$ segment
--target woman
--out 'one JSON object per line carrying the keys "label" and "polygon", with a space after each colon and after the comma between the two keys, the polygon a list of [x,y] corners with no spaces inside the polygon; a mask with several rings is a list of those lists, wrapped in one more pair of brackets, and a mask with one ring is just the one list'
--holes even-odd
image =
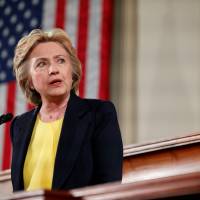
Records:
{"label": "woman", "polygon": [[13,148],[11,172],[11,177],[14,191],[22,190],[47,189],[68,189],[121,180],[122,176],[122,167],[123,153],[122,142],[115,109],[111,102],[91,99],[82,99],[76,95],[79,85],[81,74],[81,67],[80,62],[76,55],[75,51],[67,34],[59,28],[48,32],[37,29],[32,31],[29,35],[22,38],[16,47],[14,59],[14,69],[18,83],[27,99],[36,106],[36,108],[19,116],[15,117],[11,125],[11,137]]}

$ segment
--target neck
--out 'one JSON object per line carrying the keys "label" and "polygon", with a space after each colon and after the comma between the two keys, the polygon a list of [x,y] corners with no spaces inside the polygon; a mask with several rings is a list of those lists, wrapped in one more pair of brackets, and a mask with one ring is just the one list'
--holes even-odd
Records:
{"label": "neck", "polygon": [[50,121],[54,121],[64,116],[65,111],[67,107],[68,102],[70,95],[70,93],[67,97],[63,98],[55,98],[55,96],[52,100],[46,99],[42,101],[42,106],[39,114],[42,121],[46,121],[46,122]]}

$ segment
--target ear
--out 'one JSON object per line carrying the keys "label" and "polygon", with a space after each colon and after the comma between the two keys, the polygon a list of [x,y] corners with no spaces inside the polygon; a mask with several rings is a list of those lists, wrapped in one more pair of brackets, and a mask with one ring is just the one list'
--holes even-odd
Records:
{"label": "ear", "polygon": [[31,90],[35,90],[33,83],[31,78],[29,76],[28,82],[29,80],[29,85]]}

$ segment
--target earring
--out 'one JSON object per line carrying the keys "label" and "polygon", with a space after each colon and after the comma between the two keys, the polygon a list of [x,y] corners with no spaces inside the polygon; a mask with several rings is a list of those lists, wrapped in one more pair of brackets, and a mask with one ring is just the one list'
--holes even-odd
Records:
{"label": "earring", "polygon": [[30,86],[31,91],[32,90],[36,90],[35,89],[33,86]]}

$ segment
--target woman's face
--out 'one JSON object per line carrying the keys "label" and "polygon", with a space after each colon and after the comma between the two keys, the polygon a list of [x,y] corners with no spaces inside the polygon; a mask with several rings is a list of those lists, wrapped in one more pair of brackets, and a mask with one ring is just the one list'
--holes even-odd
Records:
{"label": "woman's face", "polygon": [[44,99],[55,99],[55,97],[65,97],[69,95],[72,85],[72,67],[69,56],[65,49],[59,43],[53,42],[47,42],[43,43],[40,43],[34,48],[29,56],[28,60],[30,61],[30,70],[29,70],[32,87],[41,95],[42,102]]}

